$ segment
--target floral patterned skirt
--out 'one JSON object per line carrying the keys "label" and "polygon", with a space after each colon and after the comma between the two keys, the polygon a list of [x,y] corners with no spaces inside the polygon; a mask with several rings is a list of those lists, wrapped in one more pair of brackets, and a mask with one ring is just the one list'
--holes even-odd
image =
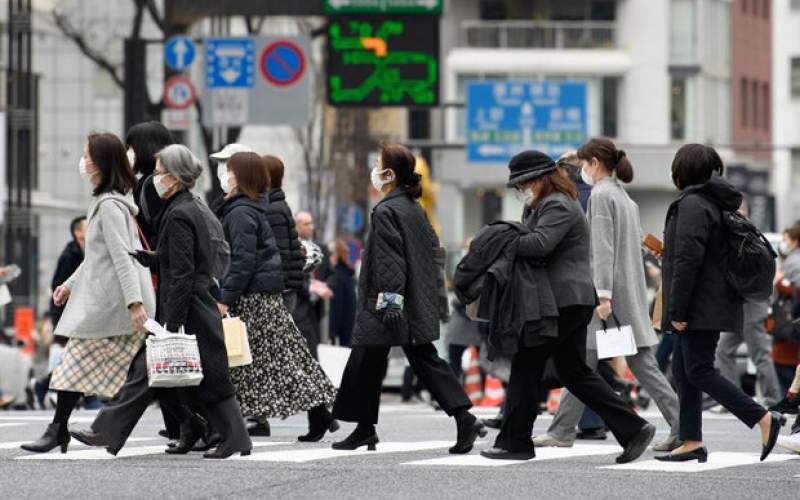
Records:
{"label": "floral patterned skirt", "polygon": [[249,365],[231,368],[231,379],[236,390],[236,395],[244,415],[265,418],[284,418],[320,405],[331,405],[337,391],[318,363],[311,355],[305,340],[295,325],[279,294],[258,293],[241,297],[230,309],[231,316],[240,318],[246,325],[253,363]]}

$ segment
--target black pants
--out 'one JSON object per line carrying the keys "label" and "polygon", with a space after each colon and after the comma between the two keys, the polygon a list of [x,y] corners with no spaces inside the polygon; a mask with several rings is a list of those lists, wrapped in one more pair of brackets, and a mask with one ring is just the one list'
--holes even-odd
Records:
{"label": "black pants", "polygon": [[165,410],[166,407],[174,407],[174,402],[166,391],[162,394],[151,389],[148,384],[145,347],[142,347],[133,360],[125,383],[118,394],[104,407],[100,410],[91,427],[93,431],[100,434],[106,438],[112,447],[121,449],[151,402],[157,397],[162,401],[162,412],[170,437],[177,438],[179,434],[179,426],[178,419]]}
{"label": "black pants", "polygon": [[593,313],[593,306],[576,306],[559,309],[559,339],[536,347],[521,347],[513,358],[503,424],[495,443],[496,447],[516,452],[532,452],[534,448],[531,437],[538,410],[537,397],[546,362],[551,355],[560,379],[568,389],[582,402],[597,413],[606,422],[618,441],[624,446],[638,433],[647,422],[637,415],[621,397],[617,395],[601,377],[586,365],[585,357],[587,326]]}
{"label": "black pants", "polygon": [[448,347],[448,358],[451,369],[459,381],[462,380],[464,374],[462,366],[462,357],[468,346],[450,344]]}
{"label": "black pants", "polygon": [[[378,420],[379,408],[383,378],[386,372],[390,347],[354,347],[351,352],[334,405],[333,415],[336,419],[364,424],[376,424]],[[460,409],[467,409],[472,406],[471,402],[446,362],[439,357],[435,348],[431,343],[419,345],[407,345],[402,348],[414,372],[444,411],[452,416]]]}
{"label": "black pants", "polygon": [[714,366],[715,353],[720,336],[719,332],[705,331],[686,331],[675,335],[675,346],[673,356],[673,376],[677,385],[680,407],[680,440],[702,441],[702,393],[705,392],[752,429],[766,413],[765,409],[719,372]]}

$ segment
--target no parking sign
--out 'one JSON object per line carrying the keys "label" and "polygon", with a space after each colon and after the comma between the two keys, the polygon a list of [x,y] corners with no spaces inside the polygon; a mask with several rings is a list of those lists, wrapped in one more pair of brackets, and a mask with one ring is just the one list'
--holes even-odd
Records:
{"label": "no parking sign", "polygon": [[177,110],[186,109],[192,106],[196,99],[196,92],[194,87],[186,77],[178,75],[171,78],[165,83],[164,94],[164,102],[168,108]]}
{"label": "no parking sign", "polygon": [[[235,39],[239,43],[250,43],[254,57],[243,58],[240,70],[252,75],[252,85],[234,89],[220,89],[206,84],[204,92],[204,103],[211,103],[205,107],[203,116],[205,124],[210,126],[222,124],[230,125],[256,124],[302,126],[308,125],[311,95],[309,70],[312,63],[310,38],[303,36],[260,36],[256,37]],[[217,73],[212,60],[206,60],[206,81]],[[233,43],[233,39],[214,39],[215,44]]]}

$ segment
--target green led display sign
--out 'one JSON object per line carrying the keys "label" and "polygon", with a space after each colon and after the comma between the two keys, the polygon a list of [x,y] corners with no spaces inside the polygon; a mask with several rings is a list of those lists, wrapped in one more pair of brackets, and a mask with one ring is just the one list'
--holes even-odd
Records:
{"label": "green led display sign", "polygon": [[330,19],[328,31],[327,71],[329,103],[338,106],[434,106],[438,104],[439,94],[439,16],[410,17],[382,16],[337,16]]}
{"label": "green led display sign", "polygon": [[443,9],[443,0],[325,0],[325,12],[331,14],[360,14],[364,13],[395,14],[441,14]]}

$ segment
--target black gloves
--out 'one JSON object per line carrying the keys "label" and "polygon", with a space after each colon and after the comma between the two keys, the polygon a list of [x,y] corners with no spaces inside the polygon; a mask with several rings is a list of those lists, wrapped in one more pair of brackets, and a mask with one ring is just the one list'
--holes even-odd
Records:
{"label": "black gloves", "polygon": [[387,309],[384,314],[382,319],[384,324],[391,329],[395,330],[399,329],[402,323],[402,310],[398,308],[396,309]]}
{"label": "black gloves", "polygon": [[137,250],[137,251],[129,253],[137,262],[143,266],[148,268],[156,266],[157,255],[154,251],[141,250]]}

